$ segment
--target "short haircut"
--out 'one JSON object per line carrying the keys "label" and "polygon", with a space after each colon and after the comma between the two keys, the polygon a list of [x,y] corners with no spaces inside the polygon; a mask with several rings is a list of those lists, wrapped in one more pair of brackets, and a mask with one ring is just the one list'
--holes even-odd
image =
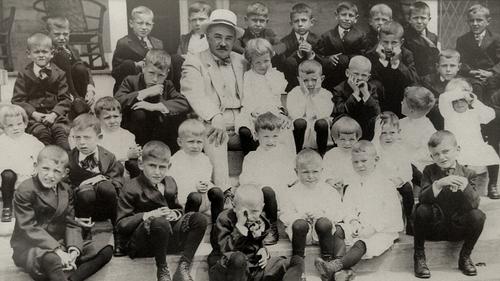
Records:
{"label": "short haircut", "polygon": [[37,46],[44,46],[48,47],[52,49],[52,42],[51,38],[47,35],[42,33],[37,32],[29,36],[27,40],[27,49],[30,50],[34,47]]}
{"label": "short haircut", "polygon": [[272,130],[270,131],[276,130],[280,130],[283,122],[279,117],[274,114],[270,112],[265,112],[267,113],[260,114],[255,121],[255,128],[256,132],[258,132],[262,130]]}
{"label": "short haircut", "polygon": [[138,15],[149,15],[153,17],[154,17],[154,15],[153,11],[149,8],[145,6],[140,6],[133,8],[131,12],[131,19],[134,20],[135,20]]}
{"label": "short haircut", "polygon": [[7,118],[22,116],[23,121],[27,126],[29,120],[26,111],[21,107],[17,105],[11,104],[0,105],[0,127],[3,128],[5,127],[6,123],[5,123]]}
{"label": "short haircut", "polygon": [[361,55],[357,55],[355,56],[354,56],[350,59],[348,67],[349,68],[353,67],[354,65],[358,65],[369,66],[371,70],[372,65],[370,60],[366,57]]}
{"label": "short haircut", "polygon": [[301,164],[310,163],[316,161],[320,163],[322,163],[322,158],[320,154],[314,150],[309,148],[306,148],[302,150],[297,154],[295,163],[297,169]]}
{"label": "short haircut", "polygon": [[389,35],[394,35],[399,37],[402,38],[404,34],[404,30],[402,25],[399,23],[395,21],[388,21],[381,26],[379,33],[379,38],[382,34]]}
{"label": "short haircut", "polygon": [[203,1],[199,1],[192,3],[188,8],[188,16],[193,15],[191,14],[203,12],[207,14],[209,17],[212,11],[212,7],[207,3]]}
{"label": "short haircut", "polygon": [[369,13],[371,18],[379,14],[381,14],[389,17],[392,18],[392,9],[388,5],[381,3],[382,4],[377,4],[375,5],[371,8]]}
{"label": "short haircut", "polygon": [[479,14],[483,14],[488,20],[490,17],[490,10],[486,7],[480,4],[474,4],[476,5],[472,5],[468,10],[467,15],[469,17],[472,15]]}
{"label": "short haircut", "polygon": [[261,187],[256,184],[243,184],[238,187],[235,191],[234,201],[235,207],[239,207],[243,204],[244,205],[249,203],[262,206],[263,208],[264,202],[264,198],[263,193],[261,189]]}
{"label": "short haircut", "polygon": [[206,129],[204,125],[200,120],[191,118],[192,119],[188,119],[181,123],[178,129],[178,137],[182,138],[183,137],[194,135],[194,136],[203,137],[206,135]]}
{"label": "short haircut", "polygon": [[445,88],[445,91],[459,91],[472,92],[473,90],[472,86],[471,85],[466,79],[462,78],[452,78],[447,84]]}
{"label": "short haircut", "polygon": [[50,32],[55,28],[70,28],[70,23],[68,19],[66,17],[62,16],[51,16],[46,19],[46,28],[48,32]]}
{"label": "short haircut", "polygon": [[170,69],[171,61],[171,57],[165,50],[159,49],[152,49],[147,52],[147,53],[145,57],[145,66],[152,65],[154,66],[165,72]]}
{"label": "short haircut", "polygon": [[377,116],[376,120],[376,124],[375,127],[380,126],[380,130],[382,130],[382,127],[386,125],[399,129],[399,120],[398,116],[394,113],[390,111],[385,111],[383,112]]}
{"label": "short haircut", "polygon": [[261,16],[268,17],[269,13],[269,11],[268,7],[264,4],[260,2],[255,2],[248,5],[246,11],[246,15],[247,17],[252,16]]}
{"label": "short haircut", "polygon": [[440,52],[439,57],[438,63],[439,63],[441,58],[449,59],[453,59],[453,58],[457,59],[458,62],[460,62],[461,57],[459,52],[453,49],[445,49]]}
{"label": "short haircut", "polygon": [[298,67],[298,71],[299,75],[302,74],[312,74],[317,73],[322,74],[322,65],[318,62],[314,60],[306,60],[302,62],[301,62]]}
{"label": "short haircut", "polygon": [[431,135],[431,136],[427,143],[429,148],[434,148],[441,144],[444,140],[451,140],[454,145],[457,146],[458,144],[455,135],[451,132],[447,130],[440,130]]}
{"label": "short haircut", "polygon": [[293,6],[290,13],[290,20],[293,20],[293,17],[297,14],[301,14],[303,13],[308,14],[309,18],[313,18],[312,8],[308,5],[304,3],[298,3]]}
{"label": "short haircut", "polygon": [[97,135],[101,135],[101,126],[100,122],[98,118],[92,114],[86,113],[80,115],[74,119],[71,125],[71,130],[74,131],[80,131],[85,130],[89,128],[92,128]]}
{"label": "short haircut", "polygon": [[275,53],[271,44],[269,41],[263,38],[256,38],[248,41],[244,53],[245,59],[250,62],[253,60],[251,59],[268,53],[271,57],[273,57]]}
{"label": "short haircut", "polygon": [[343,1],[339,3],[336,8],[336,12],[339,13],[343,10],[349,10],[353,11],[357,16],[358,12],[358,8],[354,3],[347,1]]}
{"label": "short haircut", "polygon": [[152,159],[163,161],[169,161],[171,156],[171,151],[169,147],[164,143],[160,141],[149,141],[143,146],[142,155],[142,162]]}
{"label": "short haircut", "polygon": [[434,95],[431,91],[424,87],[418,86],[411,86],[406,88],[405,89],[404,94],[408,108],[411,109],[421,111],[429,111],[434,105],[436,101]]}
{"label": "short haircut", "polygon": [[99,117],[103,110],[104,111],[117,111],[121,113],[122,107],[121,109],[121,105],[118,100],[111,96],[106,96],[97,100],[97,101],[94,106],[94,111],[96,116]]}
{"label": "short haircut", "polygon": [[69,164],[69,160],[68,153],[62,148],[58,146],[54,145],[48,145],[43,148],[39,153],[37,157],[37,162],[39,165],[42,161],[47,160],[53,161],[56,165],[63,165],[64,168],[67,168]]}
{"label": "short haircut", "polygon": [[417,1],[417,2],[411,4],[409,10],[409,16],[411,17],[413,13],[417,11],[422,12],[427,12],[427,13],[430,17],[430,7],[426,3],[421,1]]}
{"label": "short haircut", "polygon": [[344,116],[340,118],[332,125],[331,132],[332,138],[335,140],[339,138],[341,133],[342,134],[352,134],[354,133],[358,139],[361,138],[362,134],[362,130],[360,125],[356,120],[352,118],[347,116]]}
{"label": "short haircut", "polygon": [[365,140],[361,140],[357,142],[352,146],[351,153],[352,155],[357,154],[364,153],[368,153],[374,155],[372,156],[376,156],[377,154],[377,152],[375,146],[372,142]]}

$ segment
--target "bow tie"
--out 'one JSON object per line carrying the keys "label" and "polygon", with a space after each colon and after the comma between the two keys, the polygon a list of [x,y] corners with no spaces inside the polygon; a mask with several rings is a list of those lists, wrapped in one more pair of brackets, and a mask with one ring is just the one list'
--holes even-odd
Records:
{"label": "bow tie", "polygon": [[86,156],[80,163],[82,168],[86,170],[92,171],[93,170],[97,167],[98,164],[95,158],[95,157],[94,153],[91,154]]}
{"label": "bow tie", "polygon": [[216,61],[219,67],[220,66],[226,66],[231,64],[231,58],[229,57],[225,57],[227,58],[221,59],[220,58],[216,60]]}
{"label": "bow tie", "polygon": [[38,77],[42,80],[46,79],[47,78],[51,75],[51,70],[48,68],[44,67],[39,70],[39,74]]}

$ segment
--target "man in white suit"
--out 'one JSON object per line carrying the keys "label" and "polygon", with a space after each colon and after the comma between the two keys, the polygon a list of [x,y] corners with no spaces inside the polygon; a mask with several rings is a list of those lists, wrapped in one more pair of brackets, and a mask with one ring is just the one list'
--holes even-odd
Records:
{"label": "man in white suit", "polygon": [[231,51],[236,40],[243,35],[244,30],[236,25],[236,16],[233,12],[223,9],[213,10],[208,22],[202,27],[205,31],[209,45],[209,49],[196,54],[188,55],[182,67],[181,92],[186,97],[196,114],[205,121],[209,128],[208,139],[205,150],[211,161],[214,168],[214,184],[224,189],[229,188],[229,181],[227,149],[228,138],[238,138],[234,131],[234,118],[239,114],[241,106],[243,83],[243,75],[247,68],[247,63],[242,55]]}

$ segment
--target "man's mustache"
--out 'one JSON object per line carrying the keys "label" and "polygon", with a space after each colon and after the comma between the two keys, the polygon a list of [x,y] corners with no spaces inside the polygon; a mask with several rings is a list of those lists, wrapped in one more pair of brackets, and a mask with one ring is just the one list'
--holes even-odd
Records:
{"label": "man's mustache", "polygon": [[225,46],[221,46],[216,49],[218,50],[222,50],[226,51],[229,49]]}

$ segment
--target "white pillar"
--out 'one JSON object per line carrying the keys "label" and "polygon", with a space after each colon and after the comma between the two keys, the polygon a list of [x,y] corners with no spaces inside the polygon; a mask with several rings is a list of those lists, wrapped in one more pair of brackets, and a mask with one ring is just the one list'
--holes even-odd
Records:
{"label": "white pillar", "polygon": [[189,20],[188,9],[189,5],[188,0],[179,0],[179,10],[180,30],[180,34],[185,34],[189,32]]}
{"label": "white pillar", "polygon": [[126,1],[122,0],[108,0],[108,12],[109,20],[110,36],[111,52],[106,54],[106,58],[108,62],[111,62],[113,52],[116,46],[117,41],[128,33],[127,8]]}
{"label": "white pillar", "polygon": [[430,8],[430,13],[431,19],[428,25],[428,30],[434,33],[439,35],[438,32],[438,28],[439,14],[438,10],[439,6],[439,1],[437,0],[426,0],[428,1],[424,1]]}
{"label": "white pillar", "polygon": [[229,9],[230,5],[230,1],[228,0],[216,0],[215,3],[216,10],[217,9]]}

